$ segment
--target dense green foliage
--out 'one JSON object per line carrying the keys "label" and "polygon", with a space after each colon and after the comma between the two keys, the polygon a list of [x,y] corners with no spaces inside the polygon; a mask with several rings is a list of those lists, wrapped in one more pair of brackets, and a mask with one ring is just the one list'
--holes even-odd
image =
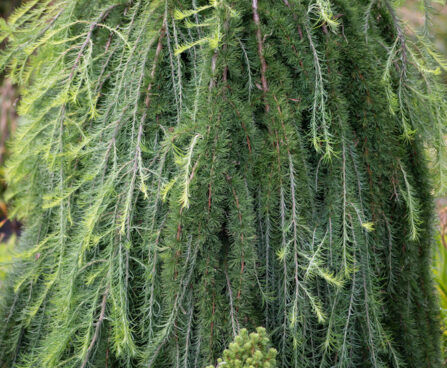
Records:
{"label": "dense green foliage", "polygon": [[438,367],[440,363],[440,331],[430,271],[432,231],[432,200],[426,153],[427,144],[433,157],[436,191],[447,187],[444,135],[446,115],[445,93],[436,77],[446,64],[431,45],[427,29],[409,36],[389,0],[266,0],[238,1],[102,0],[30,0],[6,22],[0,22],[1,40],[8,38],[9,46],[0,59],[23,89],[19,112],[23,119],[8,167],[9,197],[26,226],[0,312],[0,367],[202,367],[215,363],[226,346],[245,328],[265,327],[278,354],[278,367]]}
{"label": "dense green foliage", "polygon": [[[235,339],[223,353],[223,358],[219,358],[217,366],[224,366],[228,368],[276,368],[276,350],[269,347],[269,339],[264,328],[258,326],[257,330],[249,335],[247,329],[241,329],[239,334]],[[215,366],[210,366],[207,368],[212,368]]]}

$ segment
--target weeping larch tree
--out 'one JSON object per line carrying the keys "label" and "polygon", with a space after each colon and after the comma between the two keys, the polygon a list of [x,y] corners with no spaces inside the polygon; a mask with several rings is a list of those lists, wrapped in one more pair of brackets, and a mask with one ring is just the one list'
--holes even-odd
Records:
{"label": "weeping larch tree", "polygon": [[13,156],[8,164],[9,198],[25,226],[14,267],[2,297],[0,336],[0,367],[167,367],[202,368],[216,362],[239,331],[264,326],[276,350],[278,367],[440,367],[438,310],[430,274],[430,244],[432,240],[432,196],[446,187],[445,157],[446,109],[444,88],[436,81],[446,63],[429,42],[430,2],[425,0],[426,25],[416,32],[399,19],[392,0],[249,0],[189,0],[30,0],[0,25],[2,38],[10,45],[1,53],[1,64],[23,91],[19,107],[21,127],[13,143]]}

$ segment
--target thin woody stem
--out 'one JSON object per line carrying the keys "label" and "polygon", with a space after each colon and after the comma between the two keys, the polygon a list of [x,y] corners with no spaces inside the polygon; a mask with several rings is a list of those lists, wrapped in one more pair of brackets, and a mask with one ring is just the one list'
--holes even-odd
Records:
{"label": "thin woody stem", "polygon": [[258,54],[261,64],[261,82],[264,100],[265,102],[265,111],[269,113],[270,107],[266,100],[266,95],[269,89],[266,77],[267,69],[267,64],[264,55],[264,47],[261,29],[260,19],[258,11],[258,0],[252,0],[253,19],[256,26],[256,37],[258,48]]}

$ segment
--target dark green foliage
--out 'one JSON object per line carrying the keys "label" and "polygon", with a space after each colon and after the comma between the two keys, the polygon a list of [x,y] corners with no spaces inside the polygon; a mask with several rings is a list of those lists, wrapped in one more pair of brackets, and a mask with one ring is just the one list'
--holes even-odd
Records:
{"label": "dark green foliage", "polygon": [[[9,39],[9,46],[0,56],[15,81],[24,87],[19,111],[23,118],[9,165],[9,197],[27,226],[19,245],[20,254],[2,302],[0,336],[0,367],[166,367],[201,368],[215,363],[226,346],[245,328],[265,327],[277,352],[278,367],[440,367],[438,309],[429,270],[432,235],[432,189],[445,190],[446,182],[444,138],[446,115],[445,92],[437,82],[437,73],[447,65],[432,47],[426,29],[408,36],[389,1],[313,0],[191,1],[179,0],[31,0],[1,26],[1,39]],[[435,180],[429,180],[427,155],[432,155]]]}
{"label": "dark green foliage", "polygon": [[[223,358],[218,359],[217,367],[224,366],[228,368],[275,368],[277,351],[273,348],[269,348],[269,339],[264,328],[258,327],[255,332],[254,332],[249,335],[247,329],[241,329],[239,334],[235,339],[223,353]],[[207,368],[215,368],[212,365]]]}

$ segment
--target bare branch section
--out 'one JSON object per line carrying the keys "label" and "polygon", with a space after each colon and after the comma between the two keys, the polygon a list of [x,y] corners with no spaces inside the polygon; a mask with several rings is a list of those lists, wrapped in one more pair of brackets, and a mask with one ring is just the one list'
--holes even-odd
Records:
{"label": "bare branch section", "polygon": [[96,21],[95,21],[91,24],[88,32],[86,37],[76,58],[73,67],[69,76],[69,83],[71,82],[74,77],[76,71],[79,64],[81,58],[86,48],[90,42],[94,31],[100,22],[106,18],[114,8],[118,7],[121,4],[115,4],[110,6],[100,14]]}
{"label": "bare branch section", "polygon": [[150,107],[151,99],[151,91],[153,86],[153,82],[155,75],[158,62],[163,46],[163,40],[166,34],[166,24],[164,24],[160,32],[160,35],[157,46],[154,59],[154,62],[150,76],[151,76],[151,81],[148,86],[147,91],[147,95],[145,100],[145,104],[148,109]]}
{"label": "bare branch section", "polygon": [[106,291],[104,292],[101,304],[101,308],[99,317],[97,323],[96,321],[96,326],[94,335],[92,339],[88,348],[81,366],[81,368],[85,368],[88,362],[91,352],[95,345],[95,344],[99,337],[100,329],[105,318],[106,307],[107,305],[107,300],[109,292],[109,288],[107,287]]}
{"label": "bare branch section", "polygon": [[260,19],[258,11],[258,0],[252,0],[253,19],[256,26],[256,37],[258,48],[258,54],[261,64],[261,81],[262,87],[265,103],[265,111],[269,113],[270,107],[266,100],[266,95],[269,89],[266,77],[267,69],[267,65],[264,54],[264,47],[261,29]]}

